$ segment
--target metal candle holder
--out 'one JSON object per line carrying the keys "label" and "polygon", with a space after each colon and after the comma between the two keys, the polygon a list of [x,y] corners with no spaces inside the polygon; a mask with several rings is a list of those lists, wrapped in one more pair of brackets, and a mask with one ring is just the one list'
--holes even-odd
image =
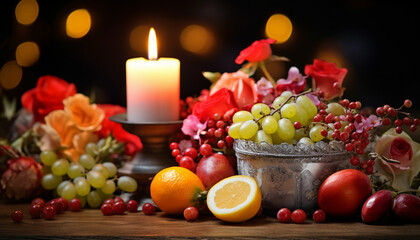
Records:
{"label": "metal candle holder", "polygon": [[140,137],[143,147],[142,151],[138,152],[131,162],[126,162],[124,166],[118,170],[118,175],[123,175],[130,176],[137,180],[138,184],[138,190],[132,197],[138,200],[140,209],[145,202],[152,202],[150,195],[150,183],[155,174],[167,167],[174,166],[175,162],[171,154],[168,144],[169,138],[178,132],[182,125],[182,121],[154,122],[137,123],[128,121],[126,114],[118,114],[109,118],[115,122],[120,123],[125,130]]}

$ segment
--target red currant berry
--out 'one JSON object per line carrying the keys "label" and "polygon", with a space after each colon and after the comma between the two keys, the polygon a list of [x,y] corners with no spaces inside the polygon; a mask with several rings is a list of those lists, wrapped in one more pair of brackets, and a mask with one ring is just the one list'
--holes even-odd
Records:
{"label": "red currant berry", "polygon": [[345,141],[349,138],[349,133],[345,131],[343,132],[341,132],[340,135],[340,140],[344,142]]}
{"label": "red currant berry", "polygon": [[214,136],[215,130],[215,128],[209,128],[207,131],[207,136],[210,137]]}
{"label": "red currant berry", "polygon": [[359,157],[355,156],[352,156],[350,159],[350,161],[351,165],[356,166],[358,166],[360,164],[360,160]]}
{"label": "red currant berry", "polygon": [[56,215],[56,211],[53,206],[49,205],[50,206],[45,206],[43,210],[43,213],[42,214],[44,219],[48,220],[52,220],[54,219]]}
{"label": "red currant berry", "polygon": [[394,125],[397,126],[401,126],[402,125],[402,121],[400,119],[396,119],[394,122]]}
{"label": "red currant berry", "polygon": [[115,202],[112,206],[112,210],[114,214],[116,214],[120,215],[124,214],[124,212],[126,208],[125,203],[121,201],[119,201]]}
{"label": "red currant berry", "polygon": [[318,114],[314,116],[313,121],[314,122],[320,122],[321,120],[321,116]]}
{"label": "red currant berry", "polygon": [[72,199],[68,202],[68,206],[70,211],[75,212],[80,211],[82,205],[80,199],[76,198],[73,199]]}
{"label": "red currant berry", "polygon": [[104,216],[108,216],[113,214],[113,208],[111,204],[104,203],[103,205],[102,203],[101,210],[101,211]]}
{"label": "red currant berry", "polygon": [[67,211],[68,209],[68,203],[66,199],[62,197],[56,199],[59,204],[61,205],[60,209],[62,210],[60,211]]}
{"label": "red currant berry", "polygon": [[199,215],[199,213],[196,207],[187,207],[184,211],[183,213],[184,217],[187,221],[193,221],[197,219]]}
{"label": "red currant berry", "polygon": [[412,124],[412,120],[408,117],[404,117],[403,120],[403,124],[407,126],[410,126]]}
{"label": "red currant berry", "polygon": [[383,116],[385,112],[383,107],[378,107],[376,110],[376,114],[380,116]]}
{"label": "red currant berry", "polygon": [[106,199],[103,203],[106,203],[111,205],[115,203],[113,202],[115,202],[113,198],[108,198],[110,199]]}
{"label": "red currant berry", "polygon": [[340,105],[341,104],[345,107],[347,107],[349,104],[349,100],[348,99],[344,99],[340,101]]}
{"label": "red currant berry", "polygon": [[181,154],[181,153],[180,149],[173,149],[171,153],[172,156],[175,157],[180,154]]}
{"label": "red currant berry", "polygon": [[387,126],[391,124],[391,122],[390,118],[386,117],[382,120],[382,124],[385,126]]}
{"label": "red currant berry", "polygon": [[372,174],[373,172],[373,166],[369,166],[365,169],[365,173],[368,174]]}
{"label": "red currant berry", "polygon": [[357,102],[350,102],[348,107],[351,109],[356,109],[357,104],[355,103]]}
{"label": "red currant berry", "polygon": [[340,122],[335,122],[334,124],[334,128],[337,129],[341,129],[342,125]]}
{"label": "red currant berry", "polygon": [[326,213],[321,209],[316,210],[313,214],[313,218],[314,222],[318,223],[322,223],[325,222],[326,218]]}
{"label": "red currant berry", "polygon": [[233,143],[234,141],[234,139],[229,135],[228,134],[225,138],[225,141],[228,143]]}
{"label": "red currant berry", "polygon": [[324,120],[326,123],[330,123],[333,122],[335,115],[333,113],[329,113],[325,118]]}
{"label": "red currant berry", "polygon": [[287,223],[291,221],[291,214],[292,214],[290,210],[287,208],[281,208],[277,213],[277,218],[279,222],[283,223]]}
{"label": "red currant berry", "polygon": [[41,208],[44,208],[45,204],[45,200],[41,198],[34,198],[36,199],[32,200],[31,205],[37,204],[41,205]]}
{"label": "red currant berry", "polygon": [[114,203],[116,202],[120,202],[118,201],[123,202],[125,201],[119,196],[115,196],[114,199]]}
{"label": "red currant berry", "polygon": [[367,165],[370,166],[374,166],[375,162],[374,160],[370,159],[367,161]]}
{"label": "red currant berry", "polygon": [[226,145],[226,142],[223,140],[219,140],[217,143],[218,148],[219,148],[223,149]]}
{"label": "red currant berry", "polygon": [[323,128],[320,132],[320,133],[323,137],[327,137],[328,135],[328,131],[324,129]]}
{"label": "red currant berry", "polygon": [[138,206],[138,205],[137,201],[133,200],[129,200],[127,203],[127,210],[130,212],[137,212]]}
{"label": "red currant berry", "polygon": [[408,99],[407,98],[404,102],[404,106],[407,108],[411,108],[412,106],[412,101]]}
{"label": "red currant berry", "polygon": [[23,214],[22,211],[18,210],[14,210],[11,214],[11,217],[13,221],[17,223],[22,222],[23,218]]}
{"label": "red currant berry", "polygon": [[215,127],[215,123],[216,123],[213,119],[209,119],[207,122],[207,127],[210,128],[214,128]]}
{"label": "red currant berry", "polygon": [[324,109],[320,109],[322,110],[319,110],[318,114],[322,116],[326,116],[327,114],[326,110]]}
{"label": "red currant berry", "polygon": [[359,123],[361,123],[363,119],[363,116],[362,115],[358,113],[359,114],[357,114],[354,116],[355,120]]}
{"label": "red currant berry", "polygon": [[29,211],[31,218],[40,218],[42,213],[42,209],[43,209],[40,204],[34,204],[30,206]]}
{"label": "red currant berry", "polygon": [[145,215],[154,215],[155,213],[155,209],[154,205],[153,205],[150,203],[144,203],[142,207],[142,210]]}
{"label": "red currant berry", "polygon": [[350,143],[349,143],[345,145],[346,150],[350,152],[353,151],[354,147],[354,145]]}
{"label": "red currant berry", "polygon": [[204,156],[210,156],[213,152],[213,150],[210,144],[202,144],[199,149],[200,154]]}
{"label": "red currant berry", "polygon": [[365,160],[363,161],[362,161],[360,165],[362,167],[360,168],[366,169],[368,166],[367,161]]}
{"label": "red currant berry", "polygon": [[180,154],[176,156],[175,159],[177,163],[179,163],[183,156],[184,155]]}
{"label": "red currant berry", "polygon": [[180,161],[179,164],[179,166],[183,167],[190,170],[190,171],[195,172],[195,163],[193,159],[189,156],[183,156]]}
{"label": "red currant berry", "polygon": [[61,205],[58,201],[57,199],[53,199],[49,201],[48,201],[45,206],[53,206],[57,215],[58,214],[61,212]]}
{"label": "red currant berry", "polygon": [[213,118],[217,121],[221,119],[221,115],[218,113],[214,113]]}
{"label": "red currant berry", "polygon": [[171,142],[169,147],[170,147],[171,150],[178,149],[179,149],[179,144],[176,142]]}
{"label": "red currant berry", "polygon": [[394,108],[390,107],[389,107],[387,111],[388,115],[392,116],[396,116],[396,110]]}
{"label": "red currant berry", "polygon": [[295,223],[304,223],[306,220],[306,213],[301,209],[297,209],[293,211],[291,215],[292,221]]}
{"label": "red currant berry", "polygon": [[413,121],[414,126],[415,125],[419,125],[420,124],[420,120],[417,118],[416,117]]}
{"label": "red currant berry", "polygon": [[401,126],[399,126],[395,128],[395,132],[399,134],[401,134],[403,130]]}
{"label": "red currant berry", "polygon": [[196,158],[198,153],[196,149],[192,147],[188,148],[184,151],[183,155],[184,153],[184,156],[188,156],[192,158],[193,159],[195,159]]}
{"label": "red currant berry", "polygon": [[411,125],[409,129],[411,132],[415,132],[417,130],[417,126],[413,124],[414,125]]}
{"label": "red currant berry", "polygon": [[222,120],[220,120],[216,122],[216,127],[219,128],[223,128],[225,126],[225,122]]}
{"label": "red currant berry", "polygon": [[219,128],[215,130],[214,135],[214,136],[218,138],[222,137],[224,133],[224,129],[223,128]]}
{"label": "red currant berry", "polygon": [[361,109],[362,105],[360,101],[356,101],[356,109]]}
{"label": "red currant berry", "polygon": [[293,122],[295,123],[293,124],[295,129],[299,129],[303,126],[302,125],[299,121],[295,121],[297,122]]}

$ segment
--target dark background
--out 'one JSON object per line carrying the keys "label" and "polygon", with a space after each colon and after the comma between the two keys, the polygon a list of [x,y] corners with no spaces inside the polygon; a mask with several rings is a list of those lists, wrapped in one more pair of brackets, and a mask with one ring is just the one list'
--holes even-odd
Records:
{"label": "dark background", "polygon": [[[34,87],[38,78],[43,75],[55,75],[75,84],[79,92],[89,95],[93,90],[96,94],[96,102],[126,105],[125,84],[125,61],[129,58],[142,56],[147,58],[147,48],[142,52],[137,52],[130,47],[129,36],[132,29],[141,24],[155,27],[158,36],[160,57],[175,57],[181,60],[181,98],[199,94],[201,89],[210,87],[210,83],[202,77],[201,71],[234,72],[240,67],[234,61],[239,52],[256,40],[266,38],[264,33],[265,23],[272,14],[281,13],[289,17],[293,25],[292,37],[285,43],[272,46],[274,54],[292,59],[285,67],[297,66],[302,72],[306,64],[311,64],[320,49],[327,48],[339,52],[343,59],[343,66],[349,69],[343,84],[347,89],[344,96],[352,100],[359,100],[366,106],[376,107],[386,103],[399,107],[407,97],[414,101],[414,111],[420,109],[420,101],[418,87],[418,66],[420,9],[414,1],[394,1],[390,4],[379,1],[265,1],[213,1],[207,0],[185,1],[141,1],[127,0],[123,1],[83,0],[38,1],[40,10],[37,20],[32,25],[26,26],[21,25],[16,21],[14,10],[18,1],[0,1],[0,65],[14,59],[15,49],[23,41],[35,41],[40,47],[40,57],[37,63],[30,67],[24,67],[22,82],[14,89],[0,91],[3,95],[20,97],[27,90]],[[183,49],[179,41],[180,32],[189,24],[199,24],[212,31],[216,40],[214,47],[210,53],[202,55],[193,54]],[[89,33],[81,39],[70,39],[65,33],[65,21],[68,13],[80,8],[87,8],[92,18],[92,26]],[[287,77],[285,73],[278,77]]]}

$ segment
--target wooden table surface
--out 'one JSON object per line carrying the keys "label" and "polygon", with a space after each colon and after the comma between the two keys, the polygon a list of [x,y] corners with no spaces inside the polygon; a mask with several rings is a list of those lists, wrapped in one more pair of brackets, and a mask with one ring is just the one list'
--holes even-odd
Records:
{"label": "wooden table surface", "polygon": [[[367,225],[361,222],[339,222],[315,223],[309,218],[305,224],[280,223],[273,217],[262,215],[243,223],[226,223],[207,215],[199,217],[196,221],[188,222],[184,218],[170,217],[161,212],[151,216],[144,215],[142,212],[132,213],[127,212],[123,215],[103,216],[99,209],[84,209],[80,212],[73,212],[67,211],[56,216],[56,220],[31,219],[28,212],[29,204],[0,203],[0,239],[85,239],[89,238],[98,239],[135,239],[139,238],[150,239],[167,238],[180,239],[273,239],[277,238],[300,239],[420,239],[420,224]],[[20,223],[14,223],[10,217],[11,212],[16,209],[23,210],[25,219]]]}

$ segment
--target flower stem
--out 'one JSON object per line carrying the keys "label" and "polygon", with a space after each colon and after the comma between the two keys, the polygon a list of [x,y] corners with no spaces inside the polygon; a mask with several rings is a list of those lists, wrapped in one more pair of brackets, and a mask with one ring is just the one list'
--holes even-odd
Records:
{"label": "flower stem", "polygon": [[275,88],[276,84],[275,80],[273,78],[270,74],[267,69],[264,61],[261,61],[259,65],[264,74],[267,78],[272,83],[274,88]]}

